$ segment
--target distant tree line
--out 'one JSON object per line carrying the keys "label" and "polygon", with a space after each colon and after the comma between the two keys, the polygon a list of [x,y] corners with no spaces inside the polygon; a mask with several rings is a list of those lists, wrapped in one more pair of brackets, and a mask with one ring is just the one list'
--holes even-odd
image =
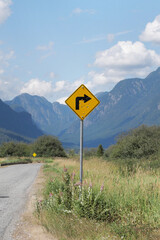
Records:
{"label": "distant tree line", "polygon": [[11,142],[3,143],[0,147],[0,157],[12,156],[16,156],[20,157],[24,156],[25,157],[31,157],[34,152],[40,157],[66,157],[66,154],[63,148],[61,143],[56,137],[44,135],[44,136],[39,137],[35,142],[29,144],[21,142]]}

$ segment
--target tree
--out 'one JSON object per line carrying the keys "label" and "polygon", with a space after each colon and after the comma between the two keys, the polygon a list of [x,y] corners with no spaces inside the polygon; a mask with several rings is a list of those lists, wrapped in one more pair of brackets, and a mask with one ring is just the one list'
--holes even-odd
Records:
{"label": "tree", "polygon": [[144,125],[141,126],[135,129],[129,131],[129,132],[119,136],[117,143],[112,148],[112,150],[110,156],[114,158],[139,158],[139,159],[144,157],[146,158],[154,154],[157,154],[160,148],[160,127],[158,126],[154,126],[148,127]]}
{"label": "tree", "polygon": [[101,144],[98,146],[97,153],[98,158],[99,157],[103,156],[104,152],[104,150]]}
{"label": "tree", "polygon": [[0,157],[13,156],[19,156],[17,157],[25,156],[29,156],[29,145],[25,144],[27,143],[19,142],[9,142],[7,143],[3,143],[0,147]]}
{"label": "tree", "polygon": [[38,155],[36,156],[45,157],[66,157],[66,155],[60,141],[56,138],[52,136],[48,135],[42,135],[44,136],[40,136],[35,142],[33,147],[33,151]]}

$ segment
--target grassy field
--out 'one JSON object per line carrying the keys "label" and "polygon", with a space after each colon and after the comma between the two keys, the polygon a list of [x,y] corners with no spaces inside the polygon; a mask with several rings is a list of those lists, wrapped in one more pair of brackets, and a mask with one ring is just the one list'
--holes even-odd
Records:
{"label": "grassy field", "polygon": [[53,158],[45,158],[39,157],[41,158],[35,157],[37,158],[33,157],[13,157],[9,156],[9,157],[0,158],[0,166],[2,165],[3,167],[3,164],[9,165],[20,164],[27,163],[25,164],[30,163],[51,163],[53,162]]}
{"label": "grassy field", "polygon": [[[111,240],[118,239],[133,240],[137,239],[146,240],[156,240],[160,239],[160,170],[145,170],[139,167],[132,173],[128,174],[128,170],[124,168],[122,172],[116,163],[100,159],[94,158],[89,160],[84,161],[84,183],[82,188],[87,189],[83,196],[86,199],[80,199],[84,201],[83,211],[85,209],[87,215],[83,216],[82,211],[82,206],[78,199],[74,199],[72,204],[71,211],[64,208],[60,208],[64,199],[65,188],[63,184],[67,172],[70,180],[74,174],[76,184],[79,180],[79,159],[55,159],[53,163],[48,163],[44,165],[44,171],[46,178],[46,184],[44,192],[43,200],[38,200],[36,212],[42,225],[56,237],[60,240]],[[107,212],[106,219],[100,219],[94,215],[94,211],[96,211],[95,205],[99,202],[107,208]],[[95,197],[91,204],[93,205],[88,207],[88,200],[90,196]],[[72,186],[71,185],[72,193],[77,188],[73,187],[76,185],[71,182]],[[57,205],[57,199],[59,199],[59,205]],[[79,207],[77,212],[77,206]]]}

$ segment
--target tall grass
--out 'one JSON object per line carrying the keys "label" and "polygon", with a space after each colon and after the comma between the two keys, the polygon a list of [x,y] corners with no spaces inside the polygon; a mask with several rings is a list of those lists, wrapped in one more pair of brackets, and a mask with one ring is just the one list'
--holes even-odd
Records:
{"label": "tall grass", "polygon": [[114,162],[107,162],[97,158],[85,161],[84,162],[84,183],[87,187],[92,186],[96,194],[103,185],[103,194],[107,209],[113,217],[109,221],[105,220],[98,221],[97,219],[91,219],[91,217],[85,217],[81,217],[72,210],[68,212],[62,211],[59,213],[55,207],[47,208],[47,201],[50,201],[51,194],[57,195],[56,194],[51,186],[52,181],[57,181],[57,192],[61,184],[61,176],[63,172],[63,167],[68,168],[69,173],[72,173],[74,169],[78,182],[79,174],[79,161],[58,159],[55,163],[44,168],[48,179],[46,186],[44,198],[44,201],[37,203],[37,212],[42,224],[60,240],[64,239],[87,240],[93,239],[97,240],[114,239],[124,239],[128,240],[143,239],[160,239],[160,235],[159,231],[160,227],[160,171],[146,170],[140,167],[137,167],[136,171],[127,174],[127,169],[123,168],[123,175],[120,168]]}

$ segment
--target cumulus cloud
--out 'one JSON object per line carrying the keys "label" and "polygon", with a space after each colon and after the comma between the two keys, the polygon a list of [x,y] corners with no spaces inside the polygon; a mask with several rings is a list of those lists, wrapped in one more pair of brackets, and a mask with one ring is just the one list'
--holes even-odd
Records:
{"label": "cumulus cloud", "polygon": [[59,102],[60,104],[64,104],[65,106],[65,100],[69,97],[67,96],[60,98],[55,101]]}
{"label": "cumulus cloud", "polygon": [[[71,83],[68,81],[63,81],[65,80],[55,82],[49,81],[41,80],[37,78],[32,78],[34,79],[31,79],[22,86],[19,92],[20,93],[28,93],[32,95],[37,95],[45,97],[51,101],[55,101],[58,99],[59,102],[64,102],[64,96],[69,96],[75,89],[79,87],[80,83],[81,85],[83,81],[82,79],[76,80],[74,81],[76,82]],[[63,101],[62,99],[63,97]]]}
{"label": "cumulus cloud", "polygon": [[147,24],[144,31],[142,33],[139,37],[141,41],[150,42],[157,43],[155,44],[160,44],[160,15],[159,15],[152,21],[154,22],[151,22],[147,23]]}
{"label": "cumulus cloud", "polygon": [[12,3],[12,1],[10,0],[0,0],[0,24],[1,24],[11,15],[11,11],[10,7]]}
{"label": "cumulus cloud", "polygon": [[[41,80],[37,78],[32,79],[25,83],[20,92],[26,92],[30,94],[36,94],[45,97],[51,101],[57,100],[61,103],[64,103],[64,100],[71,94],[83,83],[94,93],[100,91],[104,91],[111,90],[117,82],[126,78],[135,77],[145,77],[153,70],[160,65],[160,56],[154,51],[146,48],[143,43],[139,42],[124,41],[120,41],[115,45],[107,49],[96,54],[94,63],[90,66],[95,70],[91,70],[88,75],[72,82],[62,80],[57,82],[54,77],[55,76],[53,72],[49,75],[54,79],[51,81],[47,81]],[[66,98],[63,96],[67,96]]]}
{"label": "cumulus cloud", "polygon": [[31,79],[27,82],[26,82],[20,91],[20,93],[28,93],[32,95],[48,96],[49,95],[52,93],[52,83],[50,82],[45,81],[41,80],[37,79],[39,78],[34,78],[32,79]]}
{"label": "cumulus cloud", "polygon": [[146,48],[143,43],[139,42],[134,43],[130,41],[121,41],[112,47],[103,51],[97,53],[95,61],[93,67],[97,67],[97,71],[90,71],[88,74],[88,79],[87,86],[92,89],[97,89],[97,91],[102,91],[105,86],[105,90],[110,90],[118,82],[126,78],[137,77],[145,77],[154,69],[160,65],[160,56],[154,51]]}
{"label": "cumulus cloud", "polygon": [[109,49],[97,53],[96,55],[96,59],[94,65],[100,67],[111,68],[109,69],[116,68],[123,69],[123,70],[133,68],[140,69],[144,67],[158,65],[160,64],[160,55],[156,54],[157,53],[153,50],[147,50],[143,43],[137,41],[137,42],[133,43],[130,41],[121,41]]}

